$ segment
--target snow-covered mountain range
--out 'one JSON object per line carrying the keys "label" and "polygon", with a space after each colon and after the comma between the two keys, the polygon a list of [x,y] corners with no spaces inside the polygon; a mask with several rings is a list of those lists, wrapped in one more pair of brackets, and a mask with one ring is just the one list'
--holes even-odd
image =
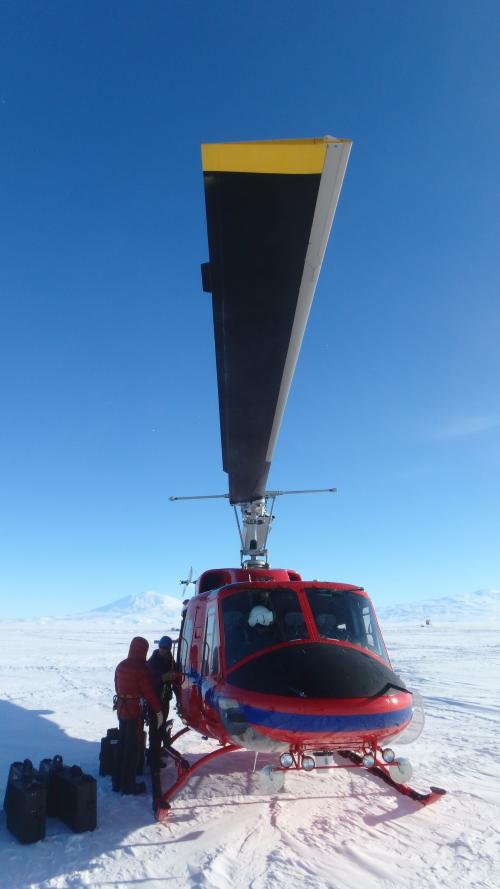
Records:
{"label": "snow-covered mountain range", "polygon": [[[421,624],[428,620],[434,623],[452,623],[477,624],[500,623],[500,589],[479,589],[474,592],[426,600],[388,605],[379,604],[375,596],[374,602],[378,618],[382,624],[411,622]],[[182,605],[182,599],[152,591],[147,591],[139,594],[126,596],[84,613],[41,617],[35,620],[40,623],[49,623],[53,621],[67,620],[71,621],[90,620],[95,623],[104,623],[150,626],[155,628],[162,627],[165,632],[178,630],[180,626]],[[185,597],[192,594],[192,587],[189,593],[184,593]]]}
{"label": "snow-covered mountain range", "polygon": [[383,622],[393,621],[402,622],[411,621],[424,622],[428,620],[442,622],[485,623],[489,621],[500,622],[500,589],[482,589],[471,593],[426,600],[420,602],[402,603],[389,606],[381,606],[377,608],[378,617]]}
{"label": "snow-covered mountain range", "polygon": [[[500,589],[487,589],[459,595],[387,606],[377,606],[377,615],[383,623],[391,621],[420,623],[426,620],[445,622],[484,623],[490,620],[500,623]],[[110,619],[114,622],[122,622],[160,625],[173,629],[179,627],[182,603],[180,599],[150,591],[134,596],[128,596],[112,602],[85,614],[85,618]]]}

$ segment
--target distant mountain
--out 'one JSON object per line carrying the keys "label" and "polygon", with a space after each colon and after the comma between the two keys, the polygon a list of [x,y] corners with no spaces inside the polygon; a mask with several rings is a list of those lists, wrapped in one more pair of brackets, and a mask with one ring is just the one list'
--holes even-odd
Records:
{"label": "distant mountain", "polygon": [[[486,620],[500,621],[500,589],[490,589],[418,602],[403,603],[377,608],[377,614],[382,621],[413,621],[421,623],[428,619],[433,621],[452,622],[482,623]],[[85,618],[94,617],[121,622],[162,625],[167,629],[179,628],[182,604],[180,599],[150,591],[134,596],[128,596],[117,600],[86,613]]]}
{"label": "distant mountain", "polygon": [[[500,622],[500,589],[481,590],[456,596],[446,596],[439,599],[426,599],[420,602],[407,602],[394,605],[377,606],[377,615],[382,622],[393,621],[413,621],[417,623],[423,623],[427,620],[442,622],[481,623],[488,621]],[[180,628],[182,604],[180,599],[150,591],[134,596],[126,596],[82,614],[82,618],[110,620],[114,623],[131,623],[164,627],[166,631]]]}
{"label": "distant mountain", "polygon": [[165,630],[179,628],[180,624],[182,605],[181,600],[167,595],[163,595],[153,591],[148,591],[137,595],[124,597],[85,613],[82,617],[111,620],[117,622],[152,624],[163,626]]}
{"label": "distant mountain", "polygon": [[500,589],[487,589],[455,596],[389,606],[382,606],[377,608],[377,614],[381,621],[414,621],[423,622],[427,619],[445,622],[483,623],[489,620],[500,622]]}
{"label": "distant mountain", "polygon": [[[400,603],[388,606],[379,605],[375,600],[377,615],[382,624],[389,622],[412,622],[422,624],[427,619],[437,623],[446,623],[483,624],[490,622],[496,625],[500,624],[500,589],[482,589],[474,592],[416,602]],[[149,626],[157,632],[177,631],[181,623],[182,599],[149,591],[134,595],[126,596],[87,612],[77,614],[14,619],[24,621],[34,620],[41,623],[50,623],[54,621],[92,620],[97,622],[119,624],[140,624],[145,628]],[[6,621],[0,614],[0,623]]]}

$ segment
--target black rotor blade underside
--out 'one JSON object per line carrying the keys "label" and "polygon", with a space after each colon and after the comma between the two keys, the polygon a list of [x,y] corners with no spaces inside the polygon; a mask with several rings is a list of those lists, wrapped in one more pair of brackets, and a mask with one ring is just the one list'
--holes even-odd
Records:
{"label": "black rotor blade underside", "polygon": [[280,388],[291,335],[321,175],[293,175],[266,173],[208,172],[204,174],[217,371],[223,466],[229,477],[229,494],[232,503],[251,501],[264,495],[270,464],[267,458]]}
{"label": "black rotor blade underside", "polygon": [[202,145],[202,154],[210,261],[202,266],[203,290],[212,292],[223,465],[229,477],[229,495],[232,503],[244,503],[264,497],[272,457],[309,314],[350,151],[351,141],[328,136],[318,138]]}

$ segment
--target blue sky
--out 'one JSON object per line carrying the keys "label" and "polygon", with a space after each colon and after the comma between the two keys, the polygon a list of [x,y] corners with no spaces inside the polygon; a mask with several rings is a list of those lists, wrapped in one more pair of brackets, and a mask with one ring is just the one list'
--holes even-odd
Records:
{"label": "blue sky", "polygon": [[500,462],[498,212],[500,140],[500,6],[495,2],[248,2],[5,2],[0,4],[0,592],[4,617],[77,611],[149,589],[176,595],[187,570],[238,564],[239,543],[232,513],[225,502],[169,504],[169,494],[223,493],[210,296],[201,292],[199,264],[208,258],[200,154],[200,143],[334,134],[355,143],[269,479],[272,488],[339,486],[339,495],[281,499],[269,542],[272,565],[295,568],[307,577],[360,583],[381,604],[464,592],[500,584],[499,470]]}

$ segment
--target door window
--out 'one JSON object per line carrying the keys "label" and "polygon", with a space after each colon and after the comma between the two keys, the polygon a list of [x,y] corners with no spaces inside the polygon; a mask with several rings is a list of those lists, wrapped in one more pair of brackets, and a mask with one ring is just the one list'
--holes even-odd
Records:
{"label": "door window", "polygon": [[215,607],[211,607],[208,611],[205,631],[205,635],[203,651],[202,668],[201,672],[204,676],[218,672],[219,663],[218,644],[218,637]]}
{"label": "door window", "polygon": [[182,673],[186,673],[188,668],[189,656],[189,648],[191,640],[193,627],[193,619],[191,618],[184,619],[181,636],[179,643],[179,649],[178,656],[180,669]]}

